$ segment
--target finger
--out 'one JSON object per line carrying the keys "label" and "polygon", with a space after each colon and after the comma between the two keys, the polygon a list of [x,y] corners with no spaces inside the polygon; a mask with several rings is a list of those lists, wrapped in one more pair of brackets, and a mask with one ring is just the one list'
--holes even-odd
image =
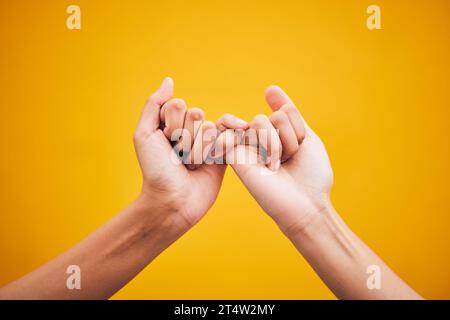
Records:
{"label": "finger", "polygon": [[[186,111],[186,104],[184,100],[180,99],[170,99],[165,105],[165,127],[163,131],[166,137],[173,142],[177,142],[179,140],[183,128]],[[178,136],[172,136],[175,132]]]}
{"label": "finger", "polygon": [[248,129],[249,125],[246,121],[239,118],[231,114],[228,113],[223,115],[216,121],[216,125],[218,129],[221,133],[218,137],[216,143],[214,152],[214,156],[216,160],[220,159],[224,162],[219,163],[225,163],[225,158],[226,154],[234,148],[234,147],[242,142],[244,134],[244,130]]}
{"label": "finger", "polygon": [[254,181],[256,176],[267,175],[271,175],[273,172],[260,162],[257,148],[243,145],[237,145],[229,155],[233,160],[230,164],[243,182],[246,183],[247,180]]}
{"label": "finger", "polygon": [[[265,96],[267,102],[273,111],[281,110],[286,112],[293,128],[296,133],[298,141],[300,142],[304,139],[306,131],[307,125],[300,113],[293,102],[290,98],[280,87],[275,85],[270,85],[266,90]],[[290,107],[286,107],[287,104]]]}
{"label": "finger", "polygon": [[[280,166],[281,160],[282,147],[280,139],[275,129],[269,119],[266,115],[260,114],[253,119],[249,125],[250,128],[255,130],[257,135],[258,143],[258,151],[261,156],[262,154],[262,159],[268,166],[272,171],[277,171]],[[266,155],[263,153],[267,153]]]}
{"label": "finger", "polygon": [[305,137],[306,131],[305,123],[302,118],[299,112],[295,106],[291,104],[284,104],[279,110],[284,113],[286,114],[293,129],[297,138],[298,143],[301,143]]}
{"label": "finger", "polygon": [[225,131],[227,129],[240,129],[244,130],[248,128],[248,123],[245,121],[231,114],[225,114],[216,121],[217,128],[221,131]]}
{"label": "finger", "polygon": [[224,131],[219,133],[214,148],[213,156],[216,163],[227,163],[226,158],[227,154],[236,146],[242,143],[243,139],[244,132],[241,130],[227,129]]}
{"label": "finger", "polygon": [[215,144],[215,141],[218,134],[218,131],[214,123],[210,121],[204,121],[201,126],[197,133],[196,137],[189,156],[190,161],[188,167],[190,169],[195,169],[201,166],[208,157],[212,148]]}
{"label": "finger", "polygon": [[149,97],[146,103],[141,116],[138,126],[139,129],[144,130],[156,131],[159,127],[160,121],[160,110],[162,105],[172,97],[173,93],[174,85],[173,81],[170,77],[166,77],[163,81],[159,89]]}
{"label": "finger", "polygon": [[286,113],[280,110],[273,113],[269,118],[274,128],[278,130],[278,132],[282,147],[282,156],[281,160],[285,161],[294,155],[298,151],[299,145],[296,134],[292,126],[291,126],[290,122]]}
{"label": "finger", "polygon": [[191,149],[196,137],[197,132],[201,126],[203,121],[205,117],[203,110],[198,108],[192,108],[187,110],[184,122],[184,125],[182,133],[180,142],[176,145],[176,149],[183,152],[183,157],[188,155]]}
{"label": "finger", "polygon": [[276,111],[280,109],[283,105],[288,104],[295,105],[288,95],[278,86],[274,85],[271,85],[266,89],[265,96],[267,102],[273,111]]}

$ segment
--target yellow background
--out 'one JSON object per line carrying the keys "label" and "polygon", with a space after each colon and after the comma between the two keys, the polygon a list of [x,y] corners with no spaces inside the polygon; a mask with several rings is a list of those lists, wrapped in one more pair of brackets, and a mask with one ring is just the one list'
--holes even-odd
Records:
{"label": "yellow background", "polygon": [[[450,171],[449,126],[450,22],[448,1],[152,1],[2,1],[0,5],[0,286],[32,270],[79,241],[127,205],[139,193],[141,178],[132,143],[132,136],[144,101],[166,75],[174,77],[177,96],[185,99],[189,105],[203,107],[209,119],[216,120],[223,112],[231,112],[249,121],[255,113],[269,112],[263,94],[266,86],[274,82],[283,87],[298,104],[305,118],[325,142],[334,168],[335,184],[332,195],[335,206],[347,223],[404,279],[427,298],[450,298],[450,210],[449,191]],[[335,298],[261,209],[229,169],[217,202],[202,221],[160,256],[134,280],[116,294],[114,298],[271,298],[276,299]],[[81,6],[82,31],[71,31],[66,28],[66,7],[73,2]],[[382,30],[369,31],[366,27],[366,7],[373,3],[381,6]]]}

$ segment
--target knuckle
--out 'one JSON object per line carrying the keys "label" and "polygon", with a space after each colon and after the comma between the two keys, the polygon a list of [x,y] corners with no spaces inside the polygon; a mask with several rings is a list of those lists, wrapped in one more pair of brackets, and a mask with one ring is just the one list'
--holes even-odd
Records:
{"label": "knuckle", "polygon": [[175,98],[171,100],[169,106],[168,104],[168,109],[172,109],[176,111],[182,111],[186,109],[186,104],[184,100],[179,98]]}
{"label": "knuckle", "polygon": [[234,117],[229,113],[225,113],[223,116],[224,121],[227,122],[231,121]]}
{"label": "knuckle", "polygon": [[188,112],[189,117],[194,120],[198,120],[203,119],[205,118],[205,114],[203,110],[199,108],[190,108],[192,109],[188,109],[187,114]]}
{"label": "knuckle", "polygon": [[232,119],[232,115],[228,113],[224,113],[216,122],[217,126],[223,127],[225,129]]}
{"label": "knuckle", "polygon": [[299,147],[297,143],[294,145],[288,147],[290,148],[284,148],[283,151],[283,158],[288,158],[295,154],[298,151]]}
{"label": "knuckle", "polygon": [[216,125],[218,126],[222,124],[224,119],[224,115],[221,116],[221,117],[216,120]]}
{"label": "knuckle", "polygon": [[297,108],[291,104],[287,104],[283,105],[280,109],[282,111],[286,113],[287,114],[295,114],[297,112]]}
{"label": "knuckle", "polygon": [[262,126],[264,124],[268,121],[268,117],[266,115],[262,114],[259,114],[255,116],[251,122],[251,126],[258,127]]}
{"label": "knuckle", "polygon": [[214,123],[211,121],[207,120],[203,122],[202,126],[204,130],[215,129],[216,127]]}
{"label": "knuckle", "polygon": [[267,115],[263,114],[258,114],[252,119],[255,121],[259,121],[263,122],[267,120]]}
{"label": "knuckle", "polygon": [[275,111],[270,117],[270,121],[275,125],[280,125],[285,123],[288,121],[288,117],[285,112],[281,111],[277,110],[279,111]]}

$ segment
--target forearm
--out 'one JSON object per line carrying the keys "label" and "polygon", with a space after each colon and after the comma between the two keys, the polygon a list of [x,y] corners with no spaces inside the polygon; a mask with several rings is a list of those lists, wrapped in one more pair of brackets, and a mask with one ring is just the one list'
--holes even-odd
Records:
{"label": "forearm", "polygon": [[[305,258],[325,283],[339,299],[421,299],[421,297],[404,282],[369,248],[352,232],[342,220],[330,204],[306,226],[302,229],[288,235],[290,239],[298,250]],[[379,289],[368,289],[367,280],[370,275],[367,271],[368,266],[375,266],[380,269],[381,285]]]}
{"label": "forearm", "polygon": [[[181,225],[177,225],[177,221],[166,218],[171,216],[171,212],[162,212],[171,209],[152,207],[140,198],[78,244],[51,261],[27,275],[0,289],[0,298],[5,299],[104,299],[110,297],[132,279],[159,254],[180,236],[185,230]],[[66,272],[69,265],[76,265],[80,267],[81,273],[81,290],[69,290],[65,282],[69,276]]]}

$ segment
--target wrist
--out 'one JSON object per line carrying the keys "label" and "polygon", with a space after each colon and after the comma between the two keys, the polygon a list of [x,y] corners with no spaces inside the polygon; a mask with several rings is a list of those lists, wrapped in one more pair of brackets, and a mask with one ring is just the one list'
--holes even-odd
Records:
{"label": "wrist", "polygon": [[310,235],[318,233],[318,227],[327,223],[326,220],[334,221],[337,214],[329,198],[329,196],[324,194],[320,199],[312,200],[308,201],[308,205],[303,204],[300,209],[296,207],[292,209],[288,216],[295,217],[287,224],[283,224],[278,221],[278,224],[283,233],[290,239],[296,237]]}
{"label": "wrist", "polygon": [[148,192],[142,192],[131,205],[135,213],[138,217],[141,227],[146,234],[155,233],[160,233],[166,242],[172,242],[176,240],[191,227],[182,219],[181,210],[168,199],[164,199]]}
{"label": "wrist", "polygon": [[359,260],[364,254],[364,248],[361,247],[361,243],[357,240],[352,232],[341,218],[330,202],[323,206],[318,211],[314,213],[306,223],[296,228],[291,228],[286,235],[290,240],[302,254],[308,256],[322,251],[328,253],[330,249],[334,252],[341,252],[340,257],[345,256],[352,260]]}
{"label": "wrist", "polygon": [[275,218],[275,220],[281,230],[289,239],[300,236],[306,233],[315,232],[316,227],[321,224],[323,224],[325,219],[329,219],[333,215],[337,214],[334,209],[329,197],[327,193],[322,196],[312,199],[308,197],[301,200],[296,206],[290,205],[284,213],[283,215],[279,215],[279,219]]}

